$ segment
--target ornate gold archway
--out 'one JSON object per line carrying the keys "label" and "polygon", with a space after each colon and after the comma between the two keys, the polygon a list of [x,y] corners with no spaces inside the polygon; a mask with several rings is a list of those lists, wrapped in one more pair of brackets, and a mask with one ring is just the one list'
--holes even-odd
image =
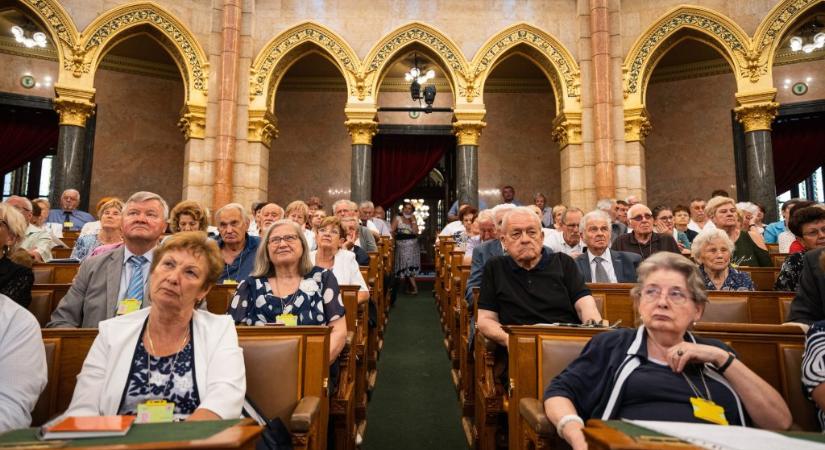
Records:
{"label": "ornate gold archway", "polygon": [[[70,72],[74,71],[73,51],[80,38],[74,22],[59,2],[55,0],[19,0],[19,5],[40,19],[40,24],[48,31],[56,49],[58,57],[58,62],[61,68],[61,75],[65,72]],[[58,84],[62,80],[58,76]]]}

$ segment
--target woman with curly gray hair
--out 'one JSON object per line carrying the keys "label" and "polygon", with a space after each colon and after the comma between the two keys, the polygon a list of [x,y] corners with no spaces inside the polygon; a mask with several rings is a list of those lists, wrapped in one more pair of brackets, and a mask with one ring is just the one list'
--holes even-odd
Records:
{"label": "woman with curly gray hair", "polygon": [[609,420],[618,418],[744,425],[751,423],[761,428],[785,431],[791,424],[791,414],[781,395],[740,361],[729,347],[717,340],[694,336],[689,330],[692,324],[701,318],[707,303],[707,296],[697,267],[684,256],[667,252],[659,252],[647,258],[638,268],[639,282],[630,292],[642,323],[637,329],[621,329],[596,335],[587,345],[580,356],[550,383],[544,392],[545,412],[561,436],[576,450],[587,448],[583,432],[584,421],[591,418]]}

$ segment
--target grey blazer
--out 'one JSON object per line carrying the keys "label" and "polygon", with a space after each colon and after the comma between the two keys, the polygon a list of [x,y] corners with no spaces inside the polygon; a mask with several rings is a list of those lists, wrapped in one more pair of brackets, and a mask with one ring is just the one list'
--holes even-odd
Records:
{"label": "grey blazer", "polygon": [[[47,328],[96,328],[99,322],[115,316],[121,280],[125,248],[121,247],[106,254],[86,259],[82,264],[67,294],[60,302],[51,316],[51,321],[47,324]],[[144,288],[144,308],[151,304],[148,293],[148,276]]]}
{"label": "grey blazer", "polygon": [[[635,253],[619,251],[610,249],[610,253],[614,272],[616,275],[618,283],[633,283],[637,282],[636,269],[641,260],[641,256]],[[591,270],[587,251],[575,258],[576,264],[586,283],[592,282]]]}
{"label": "grey blazer", "polygon": [[365,251],[370,252],[374,252],[378,250],[376,242],[372,232],[370,231],[368,227],[358,224],[358,232],[361,246]]}

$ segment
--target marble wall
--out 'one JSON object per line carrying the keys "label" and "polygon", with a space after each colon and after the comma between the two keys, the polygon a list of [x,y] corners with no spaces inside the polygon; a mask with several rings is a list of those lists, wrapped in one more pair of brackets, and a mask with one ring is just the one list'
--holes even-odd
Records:
{"label": "marble wall", "polygon": [[[55,95],[53,84],[57,77],[58,65],[56,61],[23,57],[0,53],[0,92],[11,93],[21,95],[49,98],[53,99]],[[25,75],[32,75],[39,85],[28,89],[21,86],[20,79]]]}

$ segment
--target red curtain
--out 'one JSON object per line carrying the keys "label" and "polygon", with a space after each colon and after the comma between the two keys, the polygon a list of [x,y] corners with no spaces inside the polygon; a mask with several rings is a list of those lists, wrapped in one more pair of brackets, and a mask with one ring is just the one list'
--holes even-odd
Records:
{"label": "red curtain", "polygon": [[0,155],[0,175],[4,174],[16,169],[26,163],[43,157],[53,152],[57,149],[59,128],[57,116],[54,111],[42,110],[27,108],[5,108],[0,115]]}
{"label": "red curtain", "polygon": [[772,142],[776,191],[780,193],[787,191],[810,176],[813,171],[825,164],[825,116],[815,116],[797,120],[791,119],[774,123],[772,133]]}
{"label": "red curtain", "polygon": [[375,204],[388,208],[415,186],[433,169],[449,148],[455,147],[455,137],[447,135],[388,135],[378,134],[373,140],[372,177],[372,199]]}

